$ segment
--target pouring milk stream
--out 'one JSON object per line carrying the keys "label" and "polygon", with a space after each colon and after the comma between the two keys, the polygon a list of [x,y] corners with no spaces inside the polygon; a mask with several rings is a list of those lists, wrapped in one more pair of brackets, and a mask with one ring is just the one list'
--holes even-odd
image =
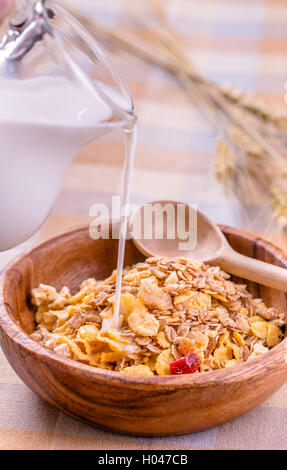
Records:
{"label": "pouring milk stream", "polygon": [[[28,1],[18,3],[17,22],[13,18],[0,46],[0,172],[1,176],[0,195],[0,251],[11,248],[31,236],[45,220],[54,204],[67,168],[80,149],[103,134],[117,127],[121,127],[126,136],[126,149],[122,201],[122,208],[129,203],[131,179],[136,140],[136,122],[132,102],[126,89],[122,93],[123,83],[117,88],[99,80],[91,80],[66,47],[59,31],[51,26],[50,19],[58,15],[68,24],[69,28],[74,27],[72,39],[81,33],[81,40],[88,40],[87,51],[91,52],[91,38],[76,21],[54,3],[39,0],[33,5]],[[127,216],[122,210],[118,255],[116,293],[113,319],[106,320],[105,327],[120,328],[119,315],[121,284],[127,226]],[[51,40],[53,48],[49,53],[55,56],[53,64],[46,67],[47,54],[44,49],[51,47]],[[97,45],[98,60],[106,67],[110,66]],[[43,65],[39,74],[39,57],[41,57]],[[35,74],[31,73],[31,65],[35,64]],[[19,6],[21,15],[19,21]]]}

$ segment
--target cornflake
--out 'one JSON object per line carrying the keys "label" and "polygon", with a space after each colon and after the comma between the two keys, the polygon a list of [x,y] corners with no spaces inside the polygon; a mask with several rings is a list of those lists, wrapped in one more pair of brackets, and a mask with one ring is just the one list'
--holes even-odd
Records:
{"label": "cornflake", "polygon": [[120,306],[121,329],[117,330],[106,328],[113,313],[115,300],[116,270],[106,280],[87,279],[81,285],[79,291],[72,295],[67,287],[63,287],[58,293],[54,287],[41,284],[31,292],[31,300],[35,308],[36,329],[29,337],[65,358],[69,358],[92,366],[132,375],[170,375],[170,363],[190,354],[196,354],[200,361],[199,373],[222,368],[232,367],[263,354],[280,343],[283,338],[285,325],[284,314],[266,306],[262,300],[253,298],[244,285],[232,283],[228,274],[215,267],[211,267],[186,258],[173,258],[153,257],[135,265],[125,268],[123,273]]}

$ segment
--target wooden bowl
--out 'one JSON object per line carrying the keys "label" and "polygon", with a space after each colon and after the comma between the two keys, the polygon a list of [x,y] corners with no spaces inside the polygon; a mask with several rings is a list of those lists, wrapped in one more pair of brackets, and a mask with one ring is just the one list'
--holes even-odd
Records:
{"label": "wooden bowl", "polygon": [[[65,284],[75,291],[83,280],[92,276],[100,279],[108,276],[116,265],[117,240],[91,240],[87,226],[68,231],[37,246],[11,262],[2,273],[0,280],[0,341],[7,358],[16,372],[30,388],[55,407],[79,420],[111,430],[137,435],[158,436],[181,434],[202,430],[221,424],[246,412],[268,398],[287,380],[287,339],[261,357],[234,367],[195,375],[155,377],[126,376],[119,373],[97,369],[59,356],[31,340],[27,335],[34,330],[34,315],[29,302],[30,290],[43,282],[59,288]],[[221,227],[233,248],[244,254],[287,268],[287,254],[270,244],[249,234],[226,227]],[[287,313],[286,294],[249,283],[248,288],[257,296],[262,297],[267,304]],[[130,240],[127,244],[125,264],[131,264],[144,259]]]}

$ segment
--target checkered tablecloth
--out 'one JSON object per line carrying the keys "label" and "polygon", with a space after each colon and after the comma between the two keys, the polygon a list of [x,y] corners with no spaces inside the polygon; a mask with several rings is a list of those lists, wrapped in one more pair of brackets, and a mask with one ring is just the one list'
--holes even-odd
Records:
{"label": "checkered tablecloth", "polygon": [[[115,63],[125,77],[133,94],[139,119],[139,139],[136,157],[132,196],[134,202],[140,203],[158,199],[184,200],[196,203],[217,222],[240,226],[240,211],[235,200],[227,200],[221,186],[215,182],[211,166],[215,134],[203,117],[193,106],[192,102],[171,75],[124,52],[113,49],[112,54]],[[287,77],[287,4],[285,0],[162,0],[171,25],[185,43],[196,66],[208,77],[223,83],[229,83],[263,97],[282,108],[284,107],[284,84]],[[27,388],[16,375],[0,351],[0,449],[287,449],[287,386],[282,387],[280,391],[265,403],[241,417],[220,427],[187,436],[155,439],[127,437],[103,431],[78,422],[64,415],[45,403]],[[96,202],[111,203],[111,196],[119,193],[124,152],[122,134],[116,131],[91,145],[80,154],[69,169],[54,210],[44,226],[33,238],[20,247],[0,255],[0,268],[23,249],[42,238],[89,219],[89,207]],[[144,0],[69,0],[70,4],[109,26],[119,26],[132,30],[137,27],[127,14],[135,7],[140,9],[148,3]],[[287,238],[274,231],[271,240],[287,248]]]}

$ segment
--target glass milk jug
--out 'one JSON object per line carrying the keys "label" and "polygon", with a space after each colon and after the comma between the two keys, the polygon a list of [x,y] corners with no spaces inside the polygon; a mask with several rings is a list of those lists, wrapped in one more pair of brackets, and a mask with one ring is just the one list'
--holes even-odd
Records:
{"label": "glass milk jug", "polygon": [[88,32],[71,16],[56,3],[43,0],[33,1],[19,0],[14,11],[9,19],[9,23],[0,44],[0,199],[0,251],[10,248],[30,237],[42,224],[51,210],[61,186],[67,167],[80,150],[90,142],[117,126],[127,129],[132,128],[135,119],[132,98],[123,80],[110,64],[105,54]]}

